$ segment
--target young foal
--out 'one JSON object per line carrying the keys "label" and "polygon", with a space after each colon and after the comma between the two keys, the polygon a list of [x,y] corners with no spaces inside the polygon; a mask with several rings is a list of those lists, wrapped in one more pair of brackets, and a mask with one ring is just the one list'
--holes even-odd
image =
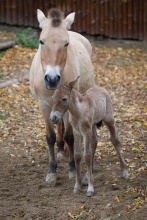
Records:
{"label": "young foal", "polygon": [[106,90],[100,87],[93,87],[90,89],[83,95],[74,89],[73,88],[78,79],[68,84],[64,83],[57,88],[53,96],[53,104],[52,111],[50,115],[50,119],[51,119],[53,123],[58,123],[61,119],[66,111],[69,110],[70,114],[70,121],[72,125],[74,134],[74,156],[76,167],[76,182],[74,188],[74,192],[79,192],[81,188],[81,169],[82,147],[82,139],[84,139],[84,154],[85,160],[87,167],[87,177],[88,183],[87,196],[92,196],[94,192],[93,181],[93,176],[92,172],[93,168],[93,162],[95,150],[97,145],[97,141],[96,126],[100,125],[102,121],[106,124],[110,132],[110,137],[111,141],[115,148],[119,158],[120,162],[120,166],[122,170],[122,176],[127,179],[128,179],[130,175],[127,170],[127,167],[120,151],[119,146],[120,144],[117,135],[115,126],[111,99],[110,96]]}

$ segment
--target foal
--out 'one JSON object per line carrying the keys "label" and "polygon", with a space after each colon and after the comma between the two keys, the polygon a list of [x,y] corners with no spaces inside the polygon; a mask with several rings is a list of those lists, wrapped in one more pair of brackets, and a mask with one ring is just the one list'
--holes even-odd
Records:
{"label": "foal", "polygon": [[57,88],[54,93],[53,98],[53,104],[52,111],[50,115],[51,121],[56,124],[60,121],[66,111],[69,110],[70,114],[70,122],[73,128],[74,136],[74,156],[76,168],[76,182],[74,188],[75,193],[81,191],[81,169],[82,147],[82,139],[84,139],[84,154],[85,162],[87,166],[87,177],[88,183],[87,196],[91,196],[94,194],[93,179],[93,162],[95,151],[97,144],[97,140],[96,127],[100,125],[102,121],[106,124],[110,132],[110,137],[111,141],[115,148],[118,155],[120,162],[120,166],[122,171],[122,175],[126,180],[130,176],[127,170],[127,167],[124,160],[119,147],[120,143],[117,137],[116,128],[115,128],[113,112],[112,104],[110,96],[106,90],[100,87],[93,87],[87,90],[87,92],[83,95],[74,89],[73,88],[78,80],[78,77],[76,80],[69,83],[64,83]]}

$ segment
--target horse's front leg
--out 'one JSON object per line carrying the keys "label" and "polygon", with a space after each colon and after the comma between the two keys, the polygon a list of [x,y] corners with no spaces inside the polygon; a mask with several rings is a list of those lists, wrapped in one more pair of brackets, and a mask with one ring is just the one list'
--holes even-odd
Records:
{"label": "horse's front leg", "polygon": [[55,158],[55,154],[54,147],[56,140],[56,135],[54,130],[54,126],[50,120],[49,118],[50,114],[50,107],[45,104],[41,102],[40,101],[39,105],[41,112],[43,116],[45,122],[46,132],[46,138],[49,149],[49,165],[48,172],[46,178],[46,182],[54,186],[56,184],[57,178],[56,170],[57,168],[57,163]]}

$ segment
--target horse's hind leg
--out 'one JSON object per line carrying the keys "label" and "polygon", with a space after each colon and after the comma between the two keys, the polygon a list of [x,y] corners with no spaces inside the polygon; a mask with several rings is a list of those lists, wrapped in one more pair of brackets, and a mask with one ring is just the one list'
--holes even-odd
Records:
{"label": "horse's hind leg", "polygon": [[110,139],[116,150],[117,154],[119,158],[121,170],[122,170],[122,174],[123,178],[128,179],[129,179],[130,175],[127,170],[127,166],[121,153],[120,147],[120,143],[118,139],[115,125],[113,118],[110,122],[105,122],[105,123],[108,128],[110,132]]}
{"label": "horse's hind leg", "polygon": [[46,182],[54,186],[56,183],[57,178],[56,171],[57,167],[57,163],[55,159],[54,145],[56,140],[56,136],[54,130],[54,126],[50,120],[49,119],[50,111],[49,107],[45,104],[43,103],[39,103],[39,106],[42,114],[45,121],[46,131],[46,138],[49,149],[49,167],[48,172],[46,178]]}

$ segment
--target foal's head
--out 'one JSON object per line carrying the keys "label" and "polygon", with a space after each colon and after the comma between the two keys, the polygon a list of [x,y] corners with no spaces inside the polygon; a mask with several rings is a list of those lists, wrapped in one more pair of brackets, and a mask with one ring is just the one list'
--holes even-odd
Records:
{"label": "foal's head", "polygon": [[52,111],[50,115],[50,119],[53,123],[57,124],[63,116],[66,111],[67,111],[69,107],[70,101],[71,90],[72,90],[74,86],[77,82],[79,78],[79,76],[77,79],[69,83],[63,83],[60,85],[58,87],[55,91],[52,98],[53,98],[53,102]]}
{"label": "foal's head", "polygon": [[41,54],[40,52],[41,61],[44,72],[44,78],[45,84],[48,89],[52,88],[56,88],[60,81],[61,77],[61,72],[64,67],[66,63],[67,51],[68,48],[70,43],[69,40],[69,36],[67,31],[70,27],[74,20],[75,13],[70,14],[64,19],[63,15],[61,11],[57,9],[51,9],[48,14],[48,17],[46,18],[42,11],[38,9],[37,11],[37,15],[40,26],[42,29],[42,31],[40,35],[40,46]]}

